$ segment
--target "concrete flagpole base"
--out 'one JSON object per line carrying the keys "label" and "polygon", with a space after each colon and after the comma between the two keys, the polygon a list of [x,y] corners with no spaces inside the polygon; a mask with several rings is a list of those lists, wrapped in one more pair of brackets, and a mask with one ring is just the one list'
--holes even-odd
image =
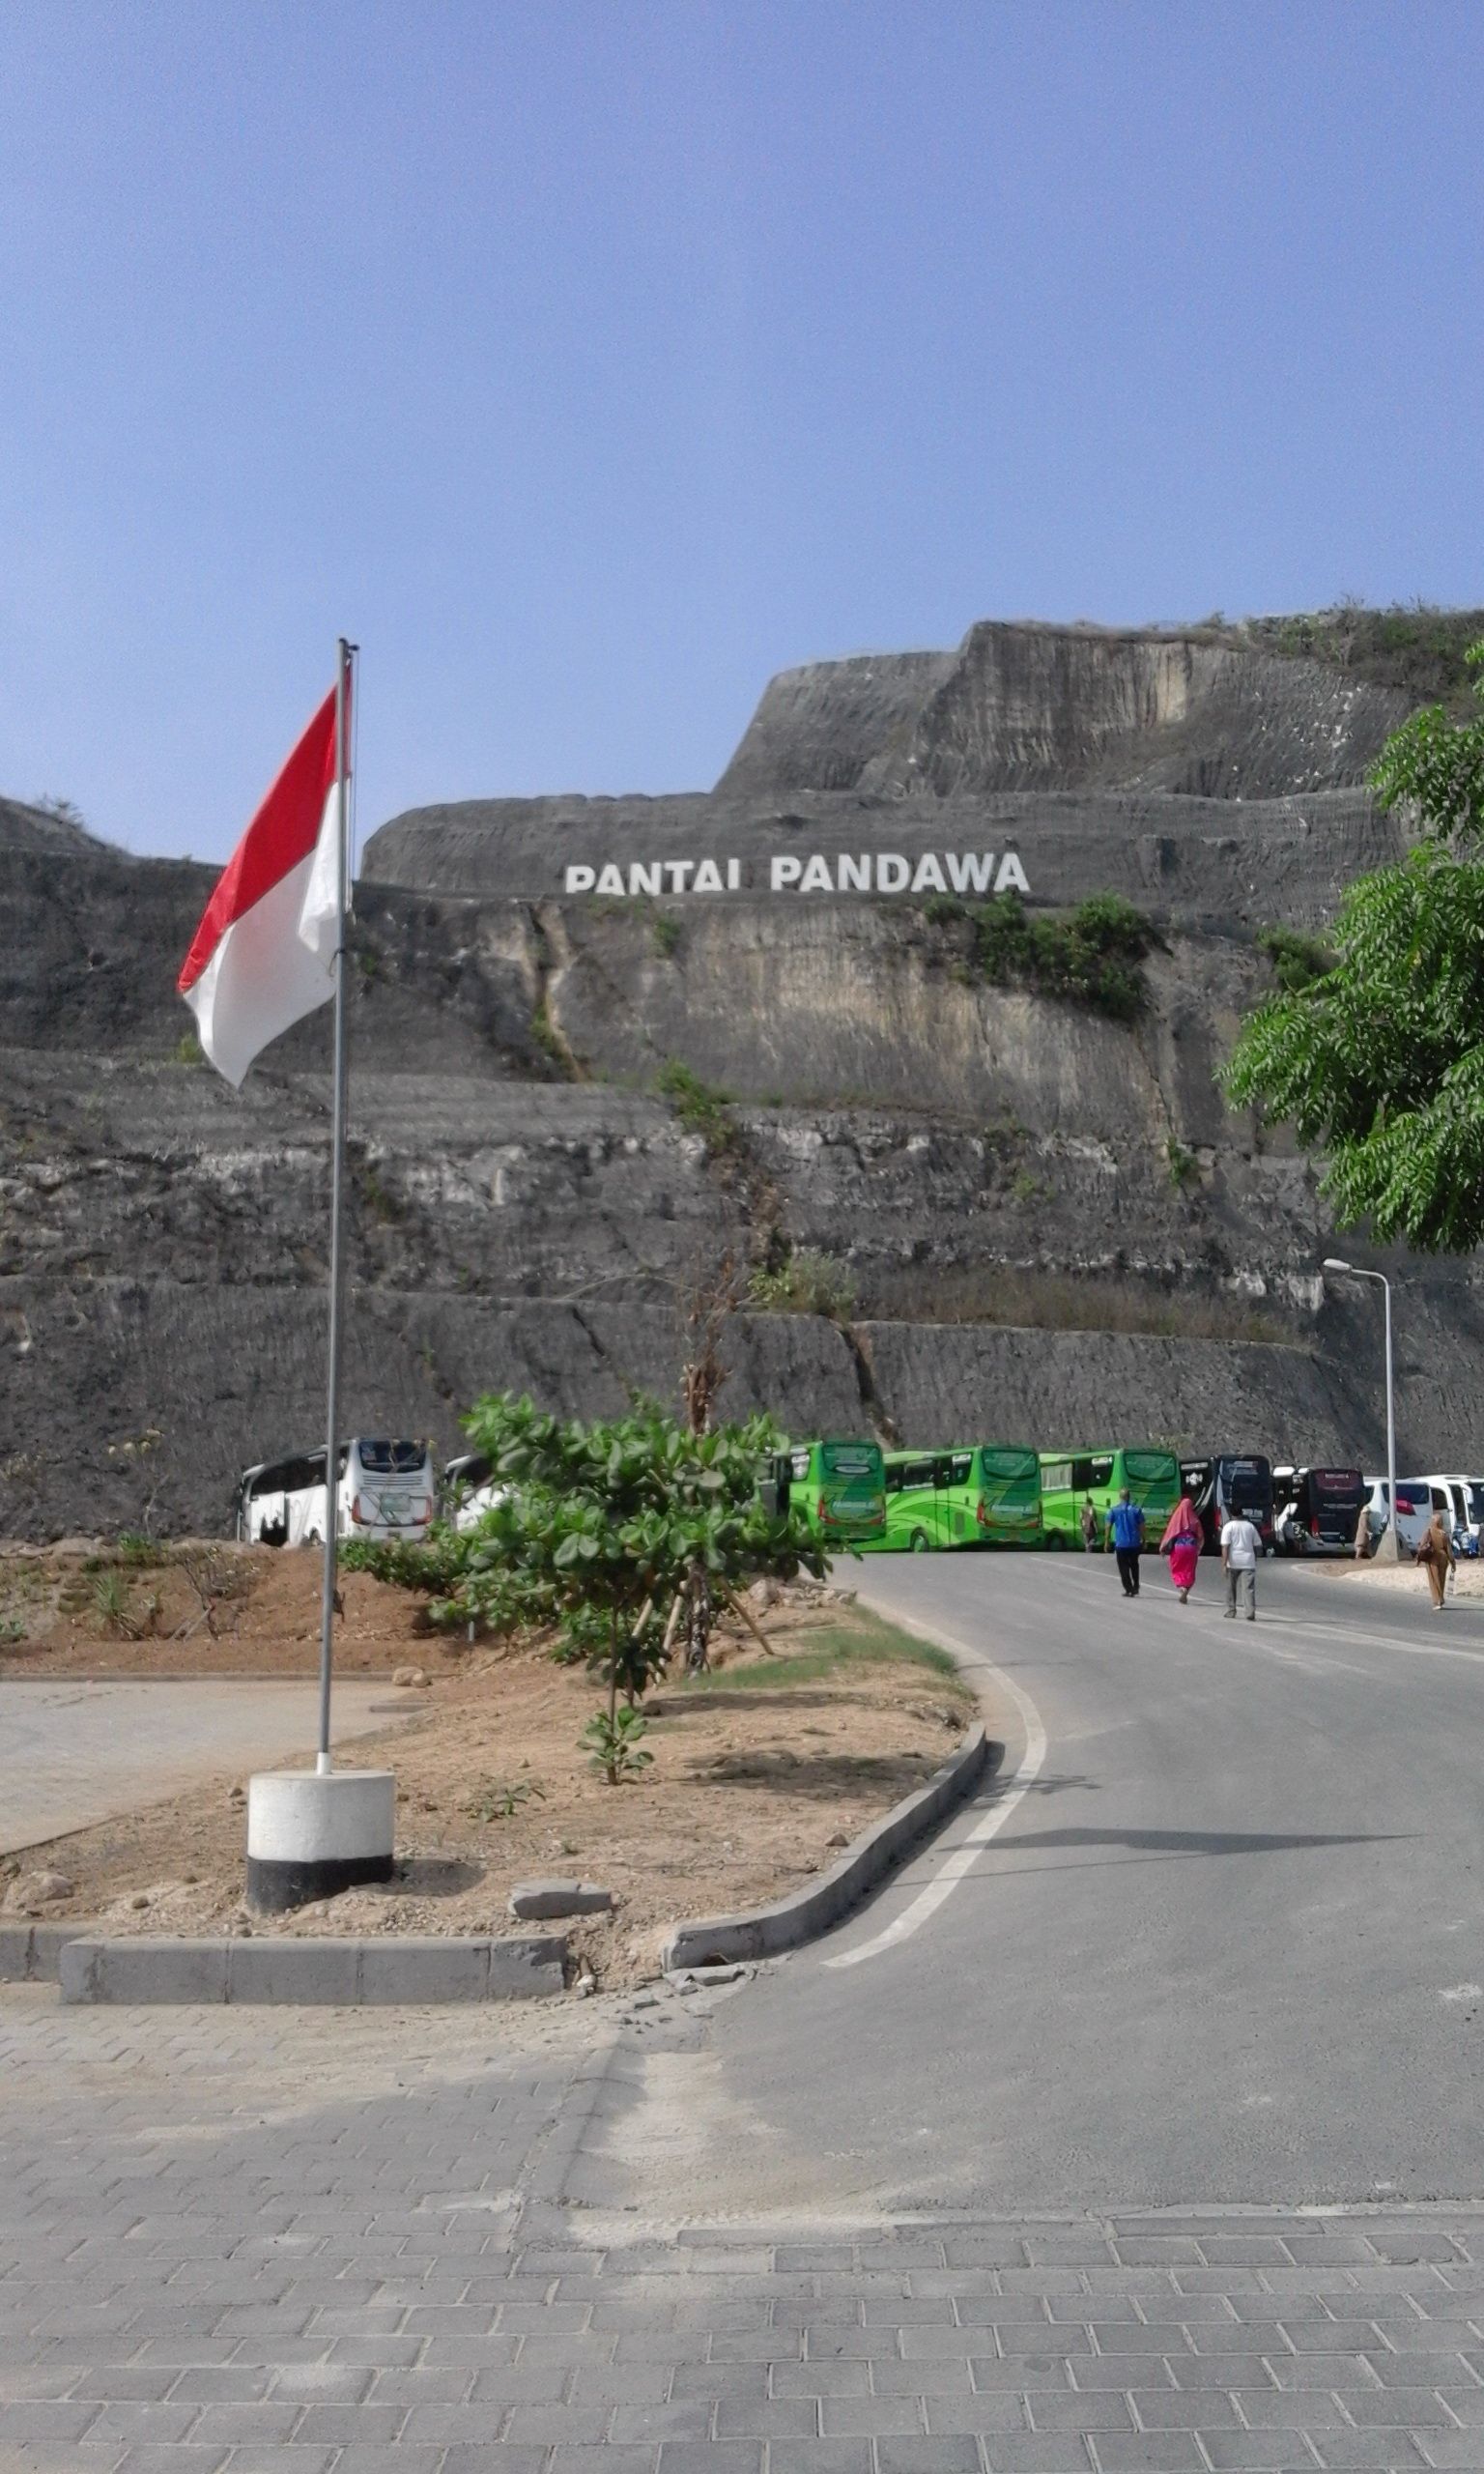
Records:
{"label": "concrete flagpole base", "polygon": [[361,1884],[388,1880],[394,1869],[395,1780],[391,1771],[342,1769],[327,1774],[300,1771],[256,1774],[248,1782],[246,1896],[249,1907],[262,1913],[280,1913]]}

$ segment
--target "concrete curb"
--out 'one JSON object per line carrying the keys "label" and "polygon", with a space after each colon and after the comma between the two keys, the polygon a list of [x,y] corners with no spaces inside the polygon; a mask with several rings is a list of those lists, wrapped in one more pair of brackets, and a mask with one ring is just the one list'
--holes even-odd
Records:
{"label": "concrete curb", "polygon": [[14,1925],[0,1925],[0,1983],[36,1981],[54,1982],[58,1980],[61,1947],[95,1929],[88,1925],[56,1925],[22,1923]]}
{"label": "concrete curb", "polygon": [[564,1990],[567,1942],[565,1935],[497,1938],[414,1937],[329,1938],[105,1939],[75,1935],[64,1941],[54,1968],[64,2004],[290,2003],[302,2005],[435,2004],[510,1999],[558,1994]]}
{"label": "concrete curb", "polygon": [[677,1926],[665,1945],[661,1963],[667,1973],[696,1967],[759,1959],[801,1945],[836,1925],[912,1844],[935,1827],[972,1793],[987,1766],[1003,1757],[1003,1746],[989,1744],[983,1724],[977,1724],[957,1750],[933,1777],[860,1835],[830,1869],[788,1897],[750,1913],[697,1921]]}

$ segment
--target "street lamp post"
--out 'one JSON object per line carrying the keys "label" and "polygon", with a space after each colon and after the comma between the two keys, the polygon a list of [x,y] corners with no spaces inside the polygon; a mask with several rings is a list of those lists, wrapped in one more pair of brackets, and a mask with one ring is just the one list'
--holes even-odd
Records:
{"label": "street lamp post", "polygon": [[1385,1276],[1336,1258],[1325,1258],[1322,1270],[1327,1274],[1378,1281],[1384,1289],[1388,1521],[1378,1553],[1379,1558],[1395,1562],[1400,1560],[1396,1492],[1394,1392],[1390,1282]]}

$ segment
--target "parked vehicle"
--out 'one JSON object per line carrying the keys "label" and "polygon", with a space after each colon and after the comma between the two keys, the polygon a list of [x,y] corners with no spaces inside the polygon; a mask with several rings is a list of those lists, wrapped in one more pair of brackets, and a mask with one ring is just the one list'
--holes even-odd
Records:
{"label": "parked vehicle", "polygon": [[1154,1448],[1105,1448],[1094,1451],[1040,1453],[1042,1517],[1047,1547],[1082,1547],[1081,1515],[1085,1503],[1091,1498],[1097,1519],[1099,1542],[1103,1543],[1107,1514],[1125,1487],[1144,1512],[1150,1545],[1154,1545],[1180,1498],[1180,1465],[1174,1453]]}
{"label": "parked vehicle", "polygon": [[934,1452],[886,1453],[884,1458],[885,1532],[867,1551],[925,1551],[995,1545],[1037,1545],[1042,1542],[1039,1457],[1030,1448],[962,1446]]}
{"label": "parked vehicle", "polygon": [[1274,1522],[1278,1551],[1296,1555],[1353,1551],[1362,1513],[1369,1504],[1370,1488],[1359,1469],[1278,1466],[1272,1472],[1274,1494]]}
{"label": "parked vehicle", "polygon": [[[1397,1479],[1397,1528],[1399,1544],[1405,1554],[1414,1556],[1431,1517],[1431,1491],[1426,1480]],[[1385,1477],[1366,1477],[1364,1482],[1369,1491],[1369,1523],[1373,1545],[1384,1535],[1389,1525],[1389,1488]]]}
{"label": "parked vehicle", "polygon": [[[416,1541],[424,1536],[435,1510],[436,1484],[430,1447],[425,1441],[357,1437],[340,1445],[335,1494],[337,1536]],[[243,1540],[284,1546],[322,1543],[327,1533],[326,1452],[322,1449],[248,1468],[240,1479],[235,1501],[236,1534]]]}
{"label": "parked vehicle", "polygon": [[442,1499],[445,1517],[458,1532],[472,1530],[486,1511],[508,1497],[510,1487],[493,1482],[489,1459],[481,1454],[470,1453],[456,1456],[444,1465]]}
{"label": "parked vehicle", "polygon": [[1484,1482],[1460,1475],[1431,1475],[1419,1482],[1430,1490],[1430,1510],[1441,1510],[1449,1521],[1459,1549],[1470,1555],[1479,1553],[1481,1532],[1484,1528]]}
{"label": "parked vehicle", "polygon": [[873,1440],[825,1439],[793,1447],[789,1455],[789,1501],[803,1507],[809,1527],[823,1544],[864,1545],[883,1539],[885,1531],[885,1479],[882,1450]]}
{"label": "parked vehicle", "polygon": [[1180,1465],[1182,1486],[1191,1497],[1202,1523],[1204,1553],[1219,1553],[1221,1529],[1231,1516],[1246,1516],[1258,1531],[1265,1552],[1271,1553],[1275,1545],[1273,1476],[1270,1462],[1263,1455],[1219,1454],[1208,1459],[1183,1459]]}

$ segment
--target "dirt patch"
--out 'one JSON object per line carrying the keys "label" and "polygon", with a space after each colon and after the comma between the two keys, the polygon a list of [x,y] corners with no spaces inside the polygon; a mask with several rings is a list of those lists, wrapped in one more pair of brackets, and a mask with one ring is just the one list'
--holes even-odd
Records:
{"label": "dirt patch", "polygon": [[[770,1618],[777,1668],[749,1641],[722,1640],[718,1676],[708,1684],[666,1683],[649,1704],[652,1766],[638,1782],[612,1789],[593,1773],[576,1740],[600,1693],[584,1672],[556,1666],[542,1646],[469,1654],[458,1672],[438,1674],[412,1725],[357,1740],[356,1762],[393,1767],[398,1780],[398,1874],[385,1887],[352,1892],[272,1923],[246,1918],[243,1904],[244,1782],[226,1776],[136,1814],[26,1851],[0,1904],[56,1921],[75,1914],[121,1934],[283,1931],[294,1935],[511,1931],[507,1899],[516,1881],[550,1874],[594,1882],[615,1894],[613,1915],[576,1919],[569,1931],[576,1963],[609,1986],[635,1983],[657,1972],[659,1947],[674,1921],[766,1903],[835,1861],[843,1844],[936,1770],[961,1738],[974,1707],[963,1685],[923,1660],[922,1646],[857,1608],[825,1603]],[[73,1884],[70,1899],[32,1909],[24,1884],[48,1867]]]}
{"label": "dirt patch", "polygon": [[[184,1541],[135,1555],[90,1545],[0,1551],[0,1677],[68,1675],[202,1678],[307,1676],[318,1672],[321,1564],[318,1553],[209,1541]],[[456,1669],[466,1645],[428,1628],[420,1599],[360,1572],[339,1576],[344,1618],[337,1627],[336,1668],[345,1674],[386,1673],[413,1662],[436,1672]]]}
{"label": "dirt patch", "polygon": [[[1340,1580],[1385,1592],[1410,1592],[1425,1604],[1430,1597],[1426,1570],[1413,1562],[1397,1565],[1354,1560],[1317,1566],[1328,1580]],[[1462,1557],[1455,1567],[1451,1597],[1484,1600],[1484,1561]]]}

